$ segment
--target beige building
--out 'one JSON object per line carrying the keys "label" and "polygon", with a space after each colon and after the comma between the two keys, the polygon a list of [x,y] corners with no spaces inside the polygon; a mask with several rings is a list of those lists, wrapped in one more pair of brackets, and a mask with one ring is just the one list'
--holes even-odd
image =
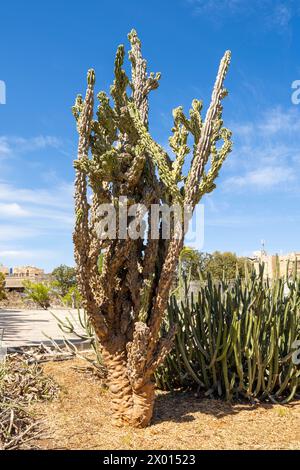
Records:
{"label": "beige building", "polygon": [[264,278],[274,279],[278,274],[280,277],[288,275],[291,276],[297,271],[297,275],[300,276],[300,252],[294,252],[284,255],[269,255],[264,251],[260,251],[254,253],[253,261],[255,269],[258,274],[259,270],[259,265],[263,263],[264,265]]}
{"label": "beige building", "polygon": [[14,267],[12,272],[12,276],[15,277],[22,278],[26,277],[33,278],[39,277],[44,275],[44,270],[42,269],[31,266],[20,266],[18,267]]}
{"label": "beige building", "polygon": [[30,266],[19,266],[12,268],[8,268],[0,265],[0,270],[5,276],[5,288],[9,290],[16,290],[20,291],[24,290],[24,281],[27,280],[34,282],[34,281],[39,282],[45,280],[47,276],[45,275],[44,270],[36,267]]}
{"label": "beige building", "polygon": [[7,276],[11,273],[10,272],[9,268],[0,265],[0,273],[5,274],[3,275]]}

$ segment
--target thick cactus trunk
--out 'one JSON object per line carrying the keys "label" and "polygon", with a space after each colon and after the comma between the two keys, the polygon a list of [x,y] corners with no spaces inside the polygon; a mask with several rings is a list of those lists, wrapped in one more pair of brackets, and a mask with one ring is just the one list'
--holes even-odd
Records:
{"label": "thick cactus trunk", "polygon": [[119,427],[129,425],[136,427],[146,427],[150,422],[153,414],[153,410],[155,393],[154,383],[149,379],[145,379],[145,383],[135,385],[131,385],[128,375],[127,355],[122,340],[115,338],[113,343],[104,346],[102,350],[103,358],[108,371],[107,384],[111,395],[112,413],[112,420],[113,424]]}
{"label": "thick cactus trunk", "polygon": [[153,414],[154,403],[155,395],[155,384],[150,380],[138,388],[133,388],[133,400],[132,417],[131,422],[134,427],[145,427],[149,425],[151,421]]}
{"label": "thick cactus trunk", "polygon": [[126,352],[124,345],[120,341],[116,339],[115,344],[103,346],[102,353],[103,359],[107,369],[107,383],[111,396],[112,416],[113,424],[120,427],[131,423],[132,409],[133,405],[132,392],[132,388],[128,377],[127,368]]}

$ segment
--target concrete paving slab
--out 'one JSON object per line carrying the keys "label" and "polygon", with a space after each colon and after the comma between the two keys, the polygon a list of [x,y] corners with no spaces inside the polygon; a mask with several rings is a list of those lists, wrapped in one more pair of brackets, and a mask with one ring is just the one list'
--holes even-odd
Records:
{"label": "concrete paving slab", "polygon": [[45,334],[57,341],[61,341],[65,337],[69,339],[78,339],[75,335],[71,334],[63,333],[57,325],[57,320],[51,315],[51,311],[58,317],[62,319],[69,317],[77,325],[76,330],[83,331],[77,320],[77,310],[66,309],[34,310],[8,309],[0,309],[0,330],[4,328],[4,334],[3,339],[4,343],[8,348],[15,347],[35,345],[42,343],[49,344],[50,341],[46,338]]}

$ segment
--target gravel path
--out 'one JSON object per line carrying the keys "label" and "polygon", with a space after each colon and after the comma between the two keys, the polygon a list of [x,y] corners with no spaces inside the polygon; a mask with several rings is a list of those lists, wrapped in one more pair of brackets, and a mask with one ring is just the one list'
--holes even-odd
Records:
{"label": "gravel path", "polygon": [[77,310],[55,309],[49,311],[43,310],[32,310],[10,309],[0,309],[0,330],[4,328],[4,340],[5,346],[10,347],[28,346],[42,343],[49,343],[49,341],[44,334],[56,340],[62,340],[64,336],[71,340],[77,338],[73,335],[63,333],[58,327],[56,319],[51,315],[51,311],[57,316],[62,319],[67,317],[73,318],[76,322]]}

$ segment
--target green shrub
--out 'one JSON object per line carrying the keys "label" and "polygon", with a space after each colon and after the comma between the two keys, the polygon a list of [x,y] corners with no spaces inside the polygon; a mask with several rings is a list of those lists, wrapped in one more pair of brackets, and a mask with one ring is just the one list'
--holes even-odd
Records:
{"label": "green shrub", "polygon": [[80,308],[81,304],[82,298],[77,287],[78,286],[74,286],[70,288],[69,289],[67,293],[67,294],[62,297],[62,301],[65,306],[73,308]]}
{"label": "green shrub", "polygon": [[27,299],[31,300],[44,309],[47,309],[50,305],[50,301],[51,287],[43,283],[36,283],[29,281],[25,281],[24,283],[25,291],[25,295]]}
{"label": "green shrub", "polygon": [[1,271],[0,274],[0,301],[6,299],[5,286],[5,277],[3,273]]}

